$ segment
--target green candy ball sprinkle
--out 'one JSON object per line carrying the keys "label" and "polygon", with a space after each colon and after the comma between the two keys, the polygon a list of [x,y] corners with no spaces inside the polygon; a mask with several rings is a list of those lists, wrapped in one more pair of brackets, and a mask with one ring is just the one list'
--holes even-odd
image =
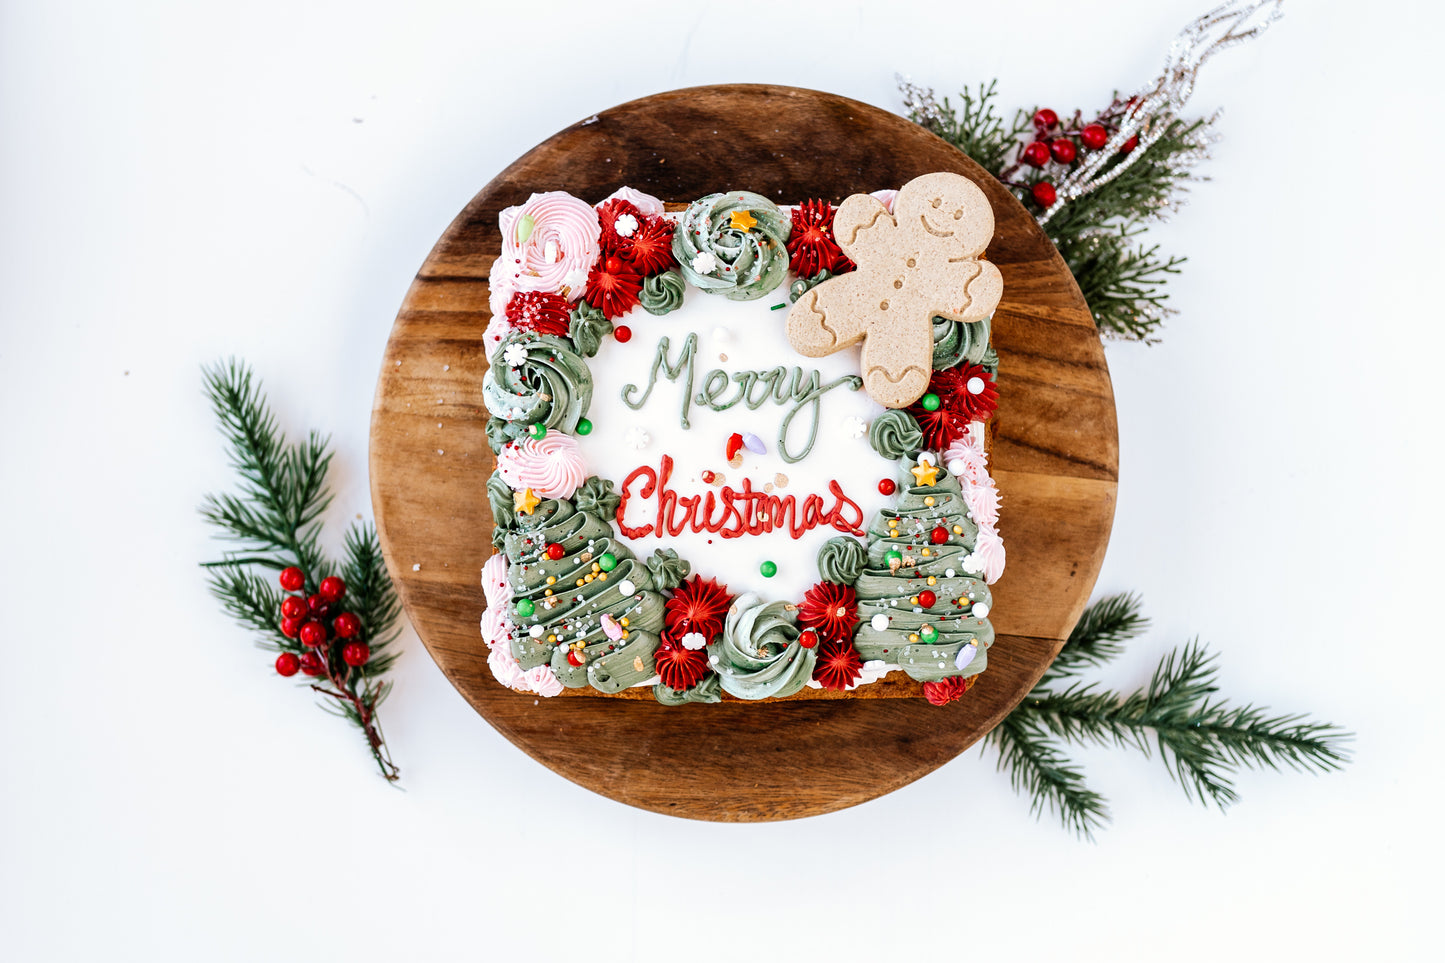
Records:
{"label": "green candy ball sprinkle", "polygon": [[926,642],[932,642],[937,636],[937,630],[931,625],[924,625],[920,630],[920,637]]}
{"label": "green candy ball sprinkle", "polygon": [[598,564],[602,571],[611,572],[617,566],[617,558],[611,553],[604,553],[598,560]]}
{"label": "green candy ball sprinkle", "polygon": [[761,563],[760,568],[760,573],[765,577],[770,578],[777,574],[777,565],[772,561],[768,560]]}
{"label": "green candy ball sprinkle", "polygon": [[941,399],[936,393],[928,393],[923,396],[921,403],[924,408],[929,411],[935,411],[939,409],[941,405]]}
{"label": "green candy ball sprinkle", "polygon": [[533,424],[528,427],[528,434],[534,439],[539,440],[546,436],[547,430],[546,425],[539,422]]}
{"label": "green candy ball sprinkle", "polygon": [[891,550],[886,554],[885,559],[890,562],[902,562],[902,553],[896,550]]}
{"label": "green candy ball sprinkle", "polygon": [[518,615],[525,618],[533,615],[535,611],[535,603],[531,600],[525,598],[517,601],[515,608]]}
{"label": "green candy ball sprinkle", "polygon": [[575,427],[575,434],[585,436],[590,434],[593,428],[592,422],[586,418],[580,418]]}

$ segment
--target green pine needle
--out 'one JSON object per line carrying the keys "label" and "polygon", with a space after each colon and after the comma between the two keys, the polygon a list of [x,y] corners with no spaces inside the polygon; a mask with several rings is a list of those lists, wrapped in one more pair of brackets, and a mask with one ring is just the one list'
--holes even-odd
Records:
{"label": "green pine needle", "polygon": [[1012,789],[1027,795],[1031,799],[1030,813],[1037,818],[1046,810],[1058,815],[1064,827],[1078,836],[1093,841],[1095,832],[1108,823],[1110,816],[1105,798],[1087,787],[1082,772],[1029,713],[1015,711],[989,733],[987,740],[999,753],[998,769],[1008,771]]}
{"label": "green pine needle", "polygon": [[1040,685],[1068,676],[1076,675],[1085,668],[1102,666],[1123,652],[1123,643],[1141,634],[1148,628],[1149,619],[1142,614],[1142,602],[1137,595],[1130,593],[1110,596],[1095,602],[1086,609],[1054,662],[1041,680]]}

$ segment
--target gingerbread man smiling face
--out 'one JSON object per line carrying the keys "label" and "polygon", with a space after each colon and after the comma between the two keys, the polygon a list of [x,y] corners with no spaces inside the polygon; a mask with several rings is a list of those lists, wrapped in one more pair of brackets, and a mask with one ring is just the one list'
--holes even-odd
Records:
{"label": "gingerbread man smiling face", "polygon": [[787,321],[788,340],[799,353],[811,357],[824,356],[862,340],[861,370],[867,392],[878,402],[890,408],[906,407],[925,393],[932,373],[932,320],[935,316],[962,322],[980,321],[993,313],[1002,295],[1002,278],[996,266],[979,258],[994,230],[993,213],[984,194],[969,178],[941,171],[913,179],[898,192],[892,216],[872,195],[852,195],[844,201],[834,217],[834,235],[841,248],[857,265],[857,271],[829,279],[808,291],[790,310]]}

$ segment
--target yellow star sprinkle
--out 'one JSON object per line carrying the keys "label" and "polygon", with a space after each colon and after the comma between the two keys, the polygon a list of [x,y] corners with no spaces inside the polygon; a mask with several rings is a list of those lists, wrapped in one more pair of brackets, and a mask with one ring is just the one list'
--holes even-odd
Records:
{"label": "yellow star sprinkle", "polygon": [[938,472],[938,468],[933,465],[921,463],[909,470],[914,476],[919,486],[931,486],[936,483]]}
{"label": "yellow star sprinkle", "polygon": [[514,511],[528,515],[532,515],[541,500],[529,486],[524,492],[514,492]]}
{"label": "yellow star sprinkle", "polygon": [[748,230],[756,226],[757,221],[752,215],[750,211],[744,210],[731,212],[730,228],[737,230]]}

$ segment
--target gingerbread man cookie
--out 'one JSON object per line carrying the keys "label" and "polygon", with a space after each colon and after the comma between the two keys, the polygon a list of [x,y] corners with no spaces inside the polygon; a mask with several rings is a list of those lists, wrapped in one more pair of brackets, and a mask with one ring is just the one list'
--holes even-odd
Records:
{"label": "gingerbread man cookie", "polygon": [[858,269],[816,285],[793,305],[787,319],[787,336],[794,349],[808,357],[825,356],[862,340],[861,370],[867,392],[873,399],[890,408],[906,407],[925,393],[932,374],[932,318],[938,316],[965,323],[990,317],[1002,297],[1002,277],[996,266],[980,258],[994,231],[994,216],[983,191],[965,176],[941,171],[918,177],[904,185],[895,198],[892,215],[871,195],[851,195],[837,210],[834,221],[834,238]]}

